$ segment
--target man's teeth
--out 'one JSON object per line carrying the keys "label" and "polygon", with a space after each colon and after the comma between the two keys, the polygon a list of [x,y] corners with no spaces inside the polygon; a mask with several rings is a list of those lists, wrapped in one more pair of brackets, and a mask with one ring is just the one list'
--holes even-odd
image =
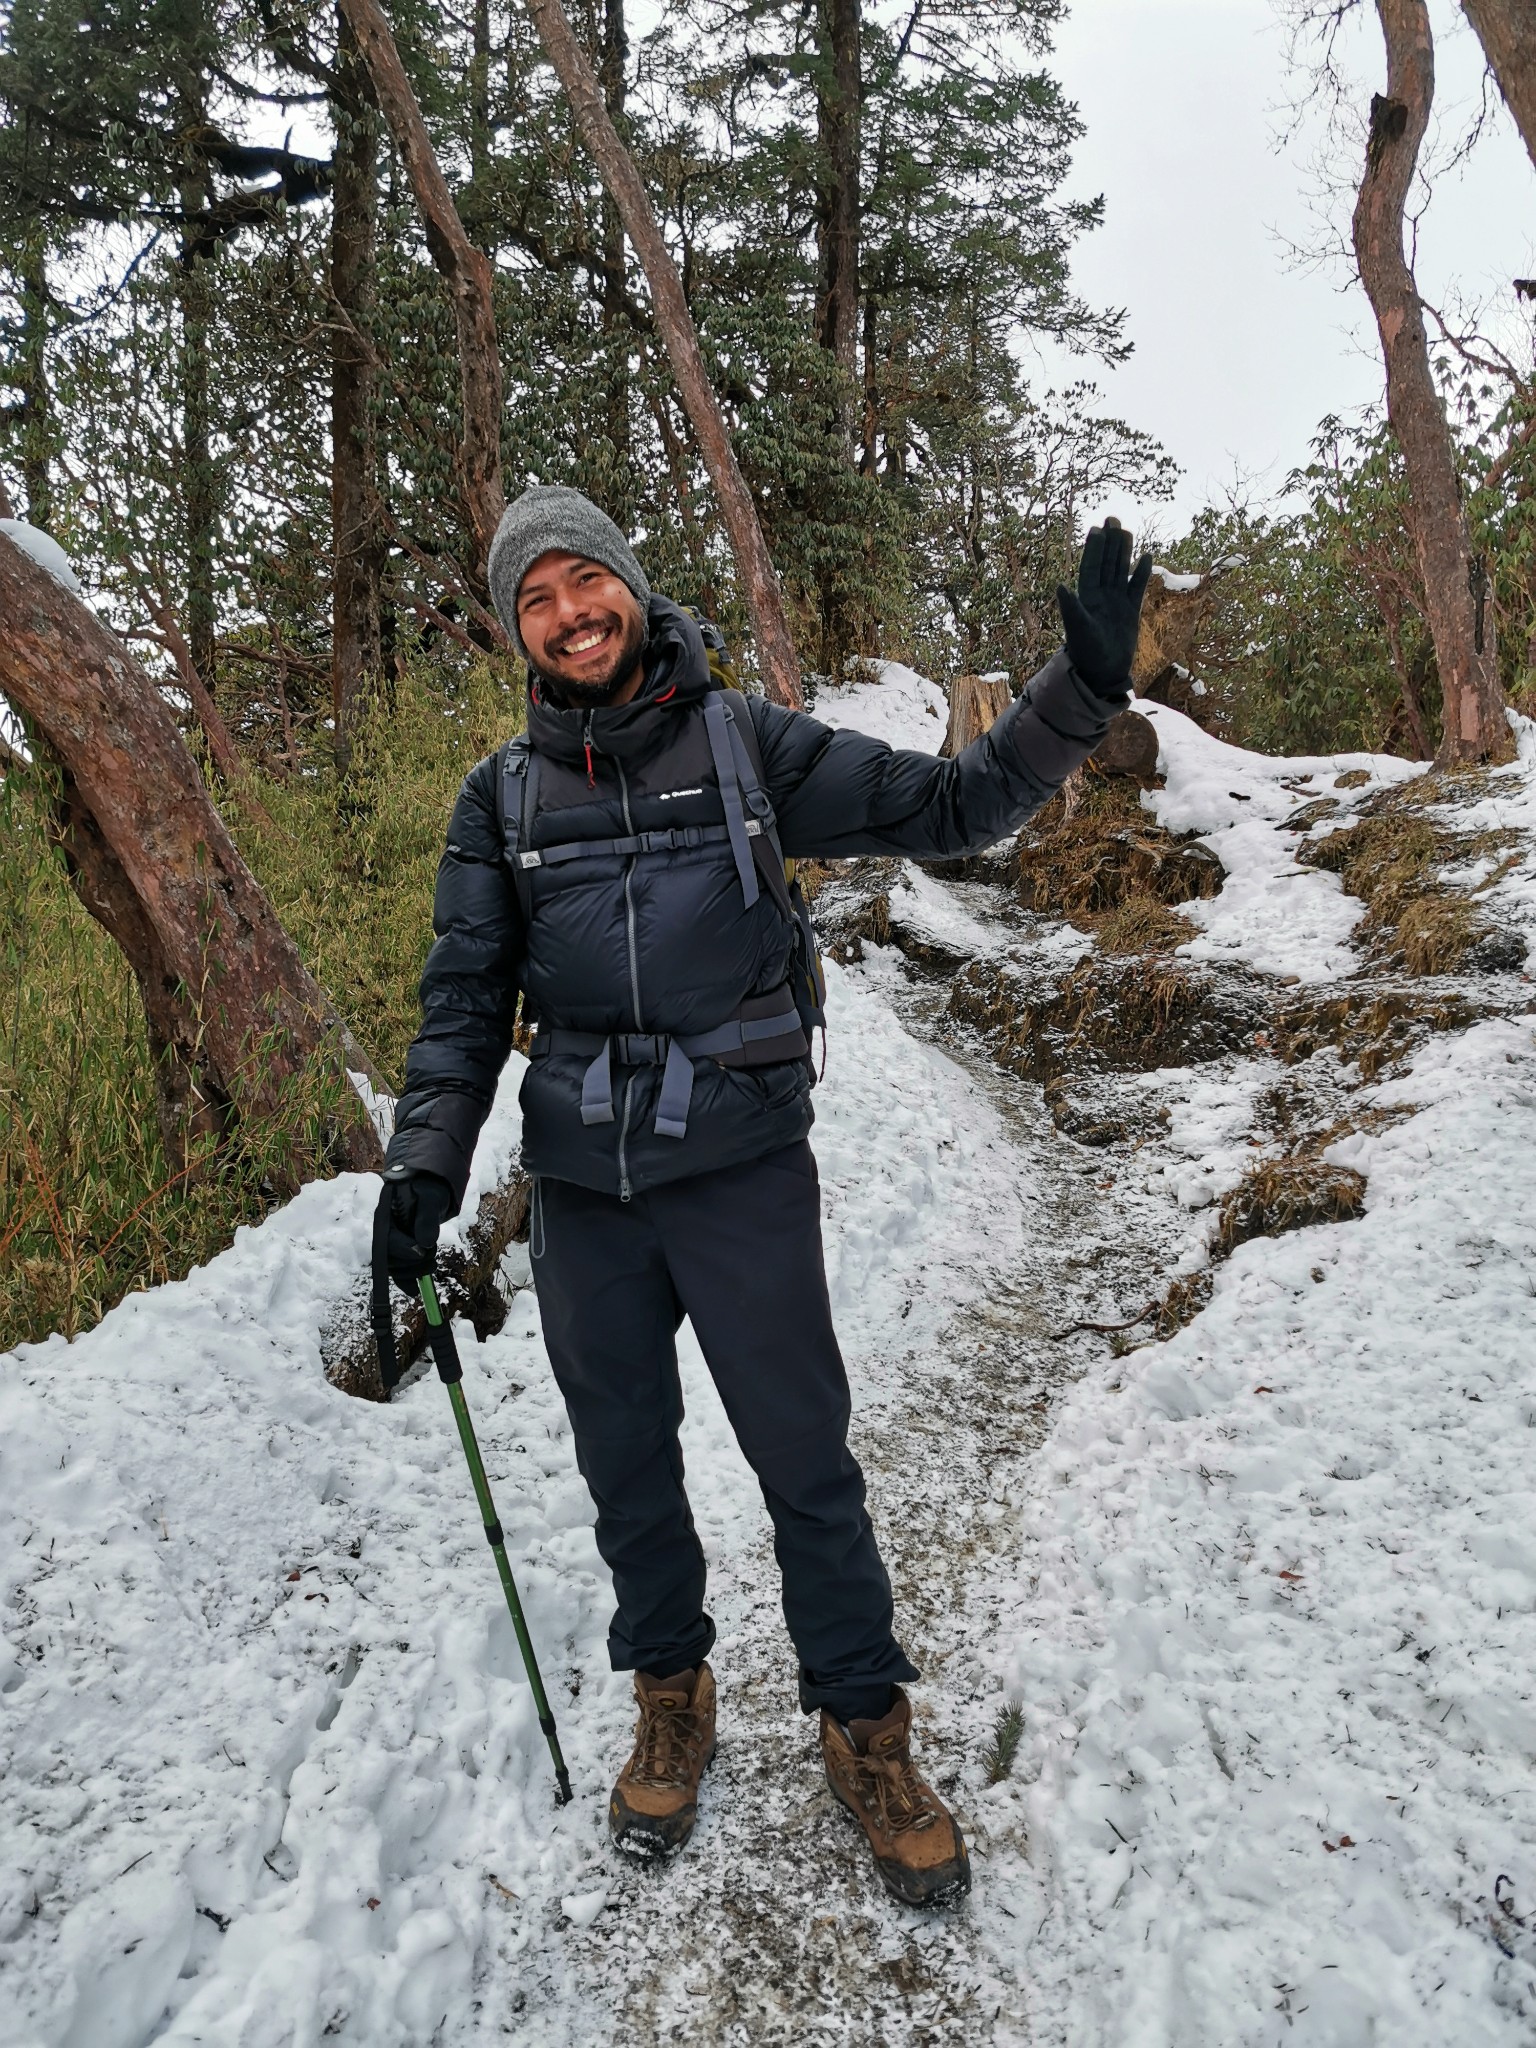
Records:
{"label": "man's teeth", "polygon": [[566,652],[577,654],[586,651],[599,644],[607,637],[607,630],[604,629],[588,634],[567,643]]}

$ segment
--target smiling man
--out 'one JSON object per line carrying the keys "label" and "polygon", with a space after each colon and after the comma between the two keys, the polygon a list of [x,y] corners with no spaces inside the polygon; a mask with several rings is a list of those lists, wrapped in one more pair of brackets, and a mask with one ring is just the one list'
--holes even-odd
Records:
{"label": "smiling man", "polygon": [[1060,591],[1068,643],[985,735],[952,761],[908,752],[719,686],[700,625],[650,586],[624,536],[589,500],[564,487],[533,487],[507,510],[489,559],[492,598],[529,666],[528,732],[474,769],[456,802],[439,876],[422,1011],[385,1168],[391,1271],[409,1289],[430,1266],[441,1224],[462,1202],[474,1143],[510,1049],[518,999],[537,1030],[522,1093],[524,1162],[534,1177],[530,1251],[546,1347],[565,1401],[617,1602],[608,1640],[613,1667],[635,1673],[637,1739],[610,1797],[610,1832],[628,1854],[664,1858],[688,1840],[715,1737],[714,1626],[705,1609],[705,1565],[683,1484],[675,1330],[687,1315],[770,1515],[803,1711],[820,1713],[821,1760],[833,1792],[861,1824],[885,1885],[906,1904],[938,1905],[970,1887],[960,1827],[914,1763],[907,1684],[919,1675],[893,1633],[893,1600],[847,1437],[850,1395],[827,1301],[812,1128],[810,1032],[820,1020],[819,972],[804,907],[784,865],[799,856],[973,854],[1017,828],[1091,751],[1123,704],[1150,557],[1131,568],[1129,537],[1111,520],[1088,536],[1076,592]]}

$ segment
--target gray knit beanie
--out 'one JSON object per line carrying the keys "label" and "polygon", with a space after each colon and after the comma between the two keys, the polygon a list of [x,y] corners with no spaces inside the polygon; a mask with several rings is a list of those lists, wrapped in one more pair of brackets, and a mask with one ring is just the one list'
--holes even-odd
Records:
{"label": "gray knit beanie", "polygon": [[501,620],[519,653],[529,658],[516,624],[516,596],[530,566],[547,551],[560,550],[600,563],[626,584],[645,613],[651,597],[650,585],[630,547],[615,523],[585,496],[571,487],[534,485],[526,489],[505,511],[491,546],[487,574],[492,598]]}

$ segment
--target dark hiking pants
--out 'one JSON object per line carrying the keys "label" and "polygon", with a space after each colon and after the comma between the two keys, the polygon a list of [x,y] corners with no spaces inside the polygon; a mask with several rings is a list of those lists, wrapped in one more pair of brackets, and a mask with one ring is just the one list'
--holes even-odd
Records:
{"label": "dark hiking pants", "polygon": [[773,1523],[786,1622],[800,1661],[800,1703],[807,1713],[825,1705],[842,1719],[883,1712],[890,1683],[919,1675],[892,1636],[892,1593],[866,1510],[863,1476],[846,1443],[850,1394],[831,1320],[820,1233],[818,1179],[809,1145],[802,1141],[764,1159],[665,1185],[628,1201],[544,1177],[538,1181],[530,1247],[545,1342],[571,1420],[580,1468],[597,1508],[597,1547],[612,1574],[617,1606],[608,1641],[613,1667],[664,1675],[699,1664],[715,1641],[714,1625],[704,1610],[705,1563],[685,1492],[678,1432],[683,1410],[675,1350],[675,1329],[689,1317],[739,1444],[758,1479]]}

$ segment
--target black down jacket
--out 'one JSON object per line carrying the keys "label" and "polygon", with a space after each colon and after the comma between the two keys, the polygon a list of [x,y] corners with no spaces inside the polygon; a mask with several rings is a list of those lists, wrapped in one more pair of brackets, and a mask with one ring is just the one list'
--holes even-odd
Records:
{"label": "black down jacket", "polygon": [[[802,1037],[763,1048],[771,1064],[705,1054],[664,1065],[672,1039],[714,1034],[728,1019],[780,1012],[794,932],[768,888],[752,904],[722,823],[727,814],[706,730],[705,699],[714,688],[699,627],[668,599],[652,598],[642,688],[632,703],[583,714],[530,697],[528,738],[539,759],[537,802],[524,848],[555,853],[527,874],[533,916],[525,926],[500,819],[522,794],[492,755],[461,786],[436,883],[433,944],[421,982],[423,1025],[412,1047],[385,1174],[434,1173],[462,1200],[472,1152],[511,1045],[519,989],[539,1024],[538,1050],[522,1085],[524,1165],[532,1172],[621,1195],[765,1155],[805,1137],[814,1119]],[[1125,700],[1095,697],[1060,653],[986,734],[951,761],[905,751],[755,697],[746,700],[783,853],[789,857],[880,855],[955,857],[981,850],[1019,827],[1090,753]],[[648,840],[640,852],[597,851],[581,842]],[[685,1123],[674,1099],[679,1079],[687,1097]]]}

